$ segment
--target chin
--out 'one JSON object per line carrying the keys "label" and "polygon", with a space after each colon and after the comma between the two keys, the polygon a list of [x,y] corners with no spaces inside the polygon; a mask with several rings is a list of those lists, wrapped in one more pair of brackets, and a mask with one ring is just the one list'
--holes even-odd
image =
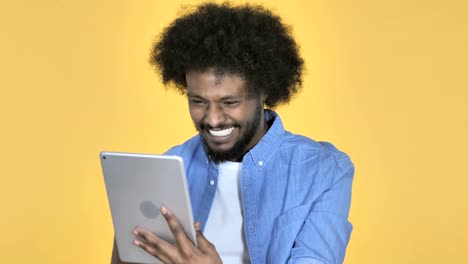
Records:
{"label": "chin", "polygon": [[233,148],[221,148],[223,149],[215,148],[211,148],[210,146],[210,150],[209,152],[216,155],[217,156],[225,156],[230,154],[231,152],[232,154]]}

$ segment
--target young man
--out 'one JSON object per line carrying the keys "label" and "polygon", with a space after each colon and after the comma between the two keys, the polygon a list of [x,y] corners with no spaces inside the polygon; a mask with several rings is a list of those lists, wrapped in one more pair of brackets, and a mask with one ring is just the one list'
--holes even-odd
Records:
{"label": "young man", "polygon": [[[152,61],[166,84],[170,83],[187,95],[191,117],[199,134],[184,143],[169,150],[168,154],[181,156],[184,160],[197,232],[198,248],[187,238],[176,217],[164,206],[161,210],[176,238],[177,244],[171,244],[142,229],[135,229],[135,244],[166,263],[342,263],[352,228],[348,218],[354,169],[349,157],[328,143],[322,143],[285,131],[280,118],[272,109],[279,104],[288,102],[301,84],[302,60],[299,56],[297,46],[290,33],[278,17],[261,7],[248,5],[234,7],[227,4],[203,4],[195,10],[180,17],[165,30],[153,49]],[[118,263],[115,253],[114,260]]]}

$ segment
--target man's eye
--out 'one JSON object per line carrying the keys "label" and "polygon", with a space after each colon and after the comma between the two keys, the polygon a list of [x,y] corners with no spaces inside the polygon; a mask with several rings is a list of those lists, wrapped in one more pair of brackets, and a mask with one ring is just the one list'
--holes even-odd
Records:
{"label": "man's eye", "polygon": [[226,101],[225,100],[224,105],[229,106],[234,106],[238,104],[240,102],[236,101]]}
{"label": "man's eye", "polygon": [[194,104],[198,104],[199,105],[204,103],[204,101],[199,99],[191,99],[191,103]]}

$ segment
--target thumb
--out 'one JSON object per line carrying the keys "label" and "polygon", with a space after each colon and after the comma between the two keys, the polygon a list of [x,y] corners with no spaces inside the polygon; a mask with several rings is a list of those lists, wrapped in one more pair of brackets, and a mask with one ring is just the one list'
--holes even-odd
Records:
{"label": "thumb", "polygon": [[209,254],[215,253],[216,251],[214,245],[206,239],[201,231],[200,223],[198,220],[195,224],[196,235],[198,246],[199,249],[203,252]]}

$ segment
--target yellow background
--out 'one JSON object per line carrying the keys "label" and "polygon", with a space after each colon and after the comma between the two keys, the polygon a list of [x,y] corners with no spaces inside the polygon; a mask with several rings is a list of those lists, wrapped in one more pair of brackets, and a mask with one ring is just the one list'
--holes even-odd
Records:
{"label": "yellow background", "polygon": [[[377,1],[372,0],[312,1],[271,0],[264,3],[283,17],[286,23],[293,25],[307,68],[303,91],[287,106],[279,108],[288,130],[320,140],[331,141],[351,156],[356,166],[351,218],[354,228],[345,263],[349,264],[380,263],[468,263],[468,171],[467,167],[468,129],[468,5],[466,1],[442,0],[409,0]],[[156,35],[177,15],[180,5],[194,2],[95,0],[68,1],[58,0],[1,0],[0,5],[0,156],[0,263],[109,263],[113,231],[98,156],[101,150],[159,153],[195,134],[184,98],[177,93],[165,90],[147,62],[150,46]]]}

